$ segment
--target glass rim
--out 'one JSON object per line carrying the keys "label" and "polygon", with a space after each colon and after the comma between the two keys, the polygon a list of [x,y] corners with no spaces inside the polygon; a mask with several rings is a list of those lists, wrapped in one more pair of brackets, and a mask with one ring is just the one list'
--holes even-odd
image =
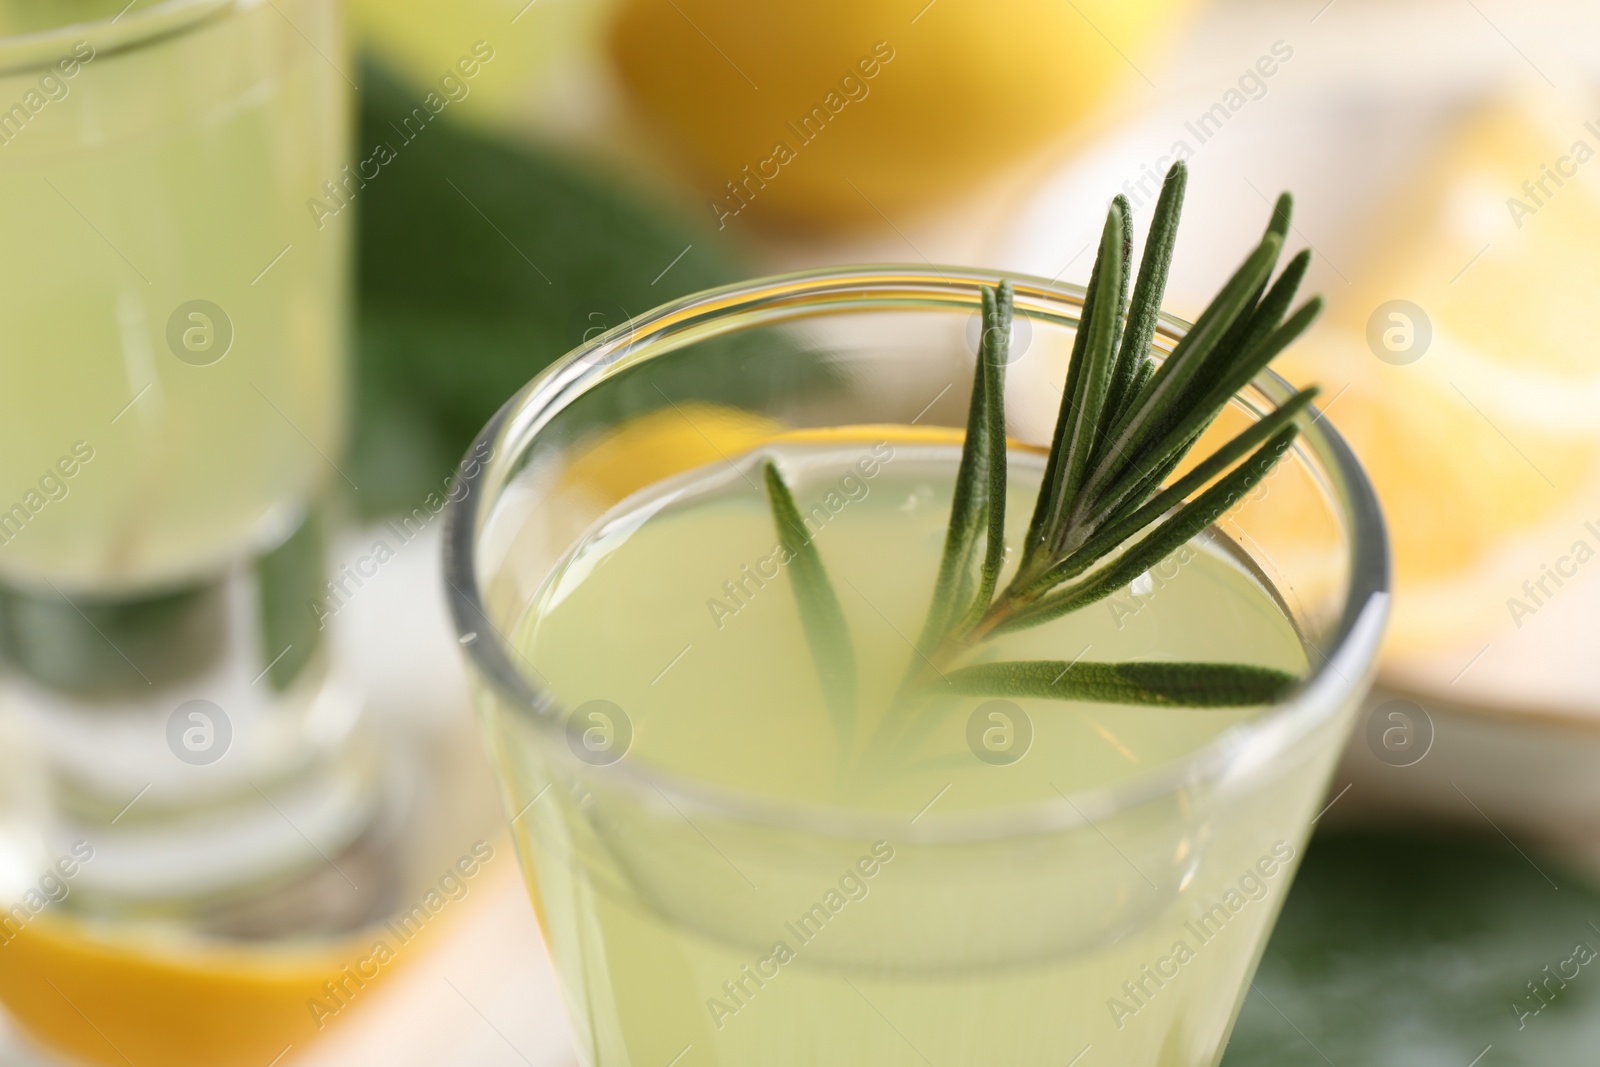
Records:
{"label": "glass rim", "polygon": [[96,58],[123,53],[159,43],[171,37],[185,33],[231,11],[260,6],[270,0],[159,0],[155,4],[138,11],[123,10],[120,14],[7,35],[0,35],[0,76],[49,67],[69,53],[72,45],[81,40],[88,41],[95,49]]}
{"label": "glass rim", "polygon": [[[1387,534],[1374,491],[1354,454],[1320,411],[1303,425],[1293,451],[1312,453],[1328,479],[1333,502],[1346,524],[1349,573],[1330,647],[1308,681],[1287,700],[1160,767],[1114,782],[1051,798],[912,822],[899,814],[765,797],[626,759],[596,770],[651,803],[664,796],[689,817],[696,813],[831,838],[937,844],[1027,836],[1087,825],[1193,786],[1221,781],[1236,769],[1258,765],[1282,754],[1339,710],[1345,697],[1370,675],[1388,611],[1390,570]],[[523,715],[554,745],[564,745],[555,701],[514,665],[515,653],[489,617],[478,579],[479,522],[491,510],[522,455],[550,419],[591,388],[619,372],[705,336],[696,326],[739,318],[774,309],[814,306],[824,314],[856,305],[879,310],[947,305],[952,310],[978,307],[983,286],[1011,280],[1019,313],[1037,314],[1038,305],[1082,308],[1083,287],[1016,273],[926,265],[875,264],[824,268],[747,280],[691,294],[644,313],[576,347],[535,376],[497,411],[470,446],[468,456],[489,454],[488,461],[458,467],[459,490],[451,496],[443,539],[445,594],[458,640],[473,672],[510,711]],[[1236,398],[1253,388],[1276,407],[1296,390],[1275,372],[1264,370]],[[1163,312],[1156,336],[1175,342],[1191,324]],[[663,347],[664,340],[686,332],[694,335]],[[1055,316],[1076,326],[1078,315]]]}

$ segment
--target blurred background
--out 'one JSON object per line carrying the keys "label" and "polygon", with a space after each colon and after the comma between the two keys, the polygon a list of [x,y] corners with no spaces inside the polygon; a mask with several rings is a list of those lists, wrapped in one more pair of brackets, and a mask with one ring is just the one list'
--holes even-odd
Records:
{"label": "blurred background", "polygon": [[[1546,976],[1600,941],[1600,417],[1600,372],[1589,305],[1600,281],[1600,7],[1575,0],[829,0],[753,4],[736,0],[132,0],[1,1],[0,210],[13,251],[2,271],[0,482],[0,541],[0,616],[11,666],[0,717],[0,891],[0,1064],[573,1064],[565,1024],[474,729],[440,594],[438,517],[476,430],[532,374],[585,339],[671,298],[744,277],[846,262],[952,263],[1084,283],[1108,199],[1126,194],[1142,231],[1166,167],[1186,159],[1192,178],[1168,305],[1196,314],[1288,188],[1327,313],[1280,369],[1323,388],[1324,409],[1369,469],[1391,524],[1397,595],[1380,677],[1225,1059],[1230,1067],[1293,1063],[1489,1067],[1583,1057],[1600,1033],[1600,978]],[[50,399],[102,371],[63,355],[80,339],[121,352],[92,411]],[[223,634],[201,667],[125,647],[153,625],[171,635]],[[153,371],[150,333],[188,367],[237,368],[219,393]],[[198,485],[245,517],[233,526],[155,506]],[[1044,352],[1013,367],[1021,395],[1062,379]],[[97,509],[117,538],[78,545],[69,508]],[[192,412],[184,436],[151,430],[156,409]],[[231,454],[223,430],[243,426],[261,443]],[[273,330],[275,364],[247,346]]]}

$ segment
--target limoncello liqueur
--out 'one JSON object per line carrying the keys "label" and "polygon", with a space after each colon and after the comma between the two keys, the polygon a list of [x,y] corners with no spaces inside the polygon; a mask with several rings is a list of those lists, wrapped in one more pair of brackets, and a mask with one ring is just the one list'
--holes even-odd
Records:
{"label": "limoncello liqueur", "polygon": [[[1040,868],[1061,858],[1052,849],[1081,849],[1083,877],[1053,899],[1029,900],[973,847],[933,859],[888,837],[863,841],[831,869],[787,861],[802,847],[784,831],[741,837],[685,811],[699,855],[667,859],[606,792],[571,780],[502,735],[500,758],[521,797],[552,796],[527,808],[516,824],[535,897],[587,1054],[598,1064],[836,1064],[1064,1064],[1087,1048],[1100,1064],[1212,1064],[1296,854],[1318,781],[1290,775],[1276,795],[1255,797],[1226,833],[1082,833],[1069,845],[1035,842]],[[818,811],[868,812],[911,833],[1055,801],[1160,769],[1263,711],[931,697],[909,744],[871,758],[862,752],[907,670],[938,566],[959,455],[957,446],[884,441],[853,444],[779,443],[645,490],[617,506],[563,559],[528,607],[512,639],[541,685],[577,718],[566,735],[583,762],[636,772]],[[1108,601],[981,645],[980,659],[1229,661],[1306,674],[1305,646],[1272,589],[1219,532],[1199,537]],[[779,462],[835,584],[858,656],[859,718],[841,745],[809,653],[759,468],[767,457]],[[1007,544],[1021,537],[1044,469],[1040,455],[1011,452]],[[1172,825],[1192,817],[1179,791]]]}
{"label": "limoncello liqueur", "polygon": [[71,22],[117,16],[125,3],[76,1],[65,4],[0,3],[0,33],[35,32],[0,44],[0,212],[9,251],[0,267],[0,381],[0,580],[34,591],[120,595],[192,581],[287,536],[338,461],[344,422],[343,315],[346,224],[318,226],[305,206],[346,160],[345,80],[331,59],[307,41],[332,41],[333,6],[299,0],[274,4],[207,2],[128,11],[118,22],[74,27]]}

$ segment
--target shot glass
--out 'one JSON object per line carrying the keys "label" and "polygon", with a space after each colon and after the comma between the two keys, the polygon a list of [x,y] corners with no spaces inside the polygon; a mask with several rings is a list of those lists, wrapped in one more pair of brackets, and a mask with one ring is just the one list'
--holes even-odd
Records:
{"label": "shot glass", "polygon": [[[582,1062],[603,1067],[638,1064],[1034,1065],[1099,1062],[1135,1067],[1199,1067],[1216,1063],[1290,882],[1370,674],[1388,603],[1385,532],[1368,481],[1326,418],[1311,418],[1275,473],[1210,532],[1272,591],[1303,642],[1310,676],[1291,696],[1173,758],[1132,765],[1113,779],[1022,803],[953,807],[930,787],[928,804],[897,809],[789,796],[748,771],[737,787],[712,759],[698,775],[648,759],[636,739],[676,729],[650,700],[674,644],[701,656],[712,635],[664,635],[662,662],[617,653],[589,699],[558,698],[518,639],[531,604],[577,543],[623,512],[618,502],[701,463],[719,469],[777,434],[958,438],[968,404],[982,287],[997,278],[965,269],[888,266],[828,270],[737,284],[667,304],[583,346],[527,384],[481,432],[465,498],[453,509],[446,539],[447,590],[529,889],[562,988]],[[1081,288],[1016,277],[1008,432],[1016,449],[1047,444],[1065,362],[1083,305]],[[727,721],[719,761],[738,760],[741,743],[771,729],[770,692],[757,685]],[[1223,418],[1237,430],[1292,395],[1284,381],[1265,372],[1237,396]],[[1007,774],[976,747],[949,775]],[[1155,336],[1155,356],[1170,352],[1187,325],[1167,317]]]}
{"label": "shot glass", "polygon": [[[347,283],[354,184],[347,170],[351,82],[334,0],[164,0],[142,4],[89,0],[67,4],[5,4],[0,19],[0,216],[9,244],[0,274],[0,709],[13,750],[39,777],[0,879],[0,996],[32,1036],[86,1061],[267,1062],[287,1042],[263,1031],[310,1019],[304,1001],[336,967],[326,959],[279,961],[270,981],[250,974],[245,948],[357,930],[389,903],[396,825],[389,774],[368,733],[361,696],[334,665],[315,604],[326,599],[324,500],[345,485]],[[254,1022],[231,1028],[204,1022],[210,996]]]}

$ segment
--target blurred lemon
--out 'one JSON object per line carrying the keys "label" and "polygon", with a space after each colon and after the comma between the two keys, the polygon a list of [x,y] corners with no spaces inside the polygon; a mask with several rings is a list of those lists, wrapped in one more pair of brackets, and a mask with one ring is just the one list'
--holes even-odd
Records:
{"label": "blurred lemon", "polygon": [[722,224],[747,201],[753,217],[784,216],[815,222],[872,219],[881,211],[894,219],[960,192],[1050,142],[1094,107],[1120,79],[1133,77],[1153,34],[1186,0],[991,0],[819,0],[815,2],[749,3],[744,0],[621,0],[610,44],[620,78],[638,109],[685,158]]}
{"label": "blurred lemon", "polygon": [[1510,622],[1505,599],[1581,535],[1600,480],[1600,367],[1592,353],[1591,301],[1600,284],[1600,159],[1600,133],[1583,125],[1582,112],[1542,96],[1492,99],[1469,114],[1384,220],[1372,264],[1356,278],[1352,295],[1334,303],[1327,327],[1282,362],[1292,377],[1323,382],[1330,416],[1361,458],[1384,506],[1393,545],[1397,594],[1389,644],[1390,656],[1436,649],[1486,635]]}
{"label": "blurred lemon", "polygon": [[[384,929],[310,947],[183,945],[166,936],[105,930],[58,915],[39,915],[0,945],[0,998],[14,1022],[39,1043],[89,1064],[124,1067],[129,1063],[185,1067],[265,1067],[290,1049],[301,1051],[341,1014],[373,997],[370,986],[384,981],[420,953],[420,946],[405,944],[380,965],[372,960],[375,942],[398,945],[395,935]],[[349,968],[372,971],[365,980],[347,977]],[[430,925],[417,933],[431,942],[436,935]],[[330,982],[343,987],[336,1000]]]}
{"label": "blurred lemon", "polygon": [[563,471],[555,493],[581,492],[601,507],[608,507],[636,491],[684,471],[722,460],[732,460],[779,432],[782,425],[763,416],[727,406],[697,402],[688,402],[635,417],[610,431],[573,458]]}
{"label": "blurred lemon", "polygon": [[[960,444],[965,431],[953,427],[871,424],[785,429],[781,423],[763,415],[719,404],[690,402],[638,416],[621,424],[581,451],[564,467],[554,494],[579,493],[592,505],[608,508],[634,492],[675,475],[712,463],[734,461],[754,449],[772,442],[834,443],[851,444],[884,440],[924,444]],[[1013,440],[1012,447],[1033,449]]]}

